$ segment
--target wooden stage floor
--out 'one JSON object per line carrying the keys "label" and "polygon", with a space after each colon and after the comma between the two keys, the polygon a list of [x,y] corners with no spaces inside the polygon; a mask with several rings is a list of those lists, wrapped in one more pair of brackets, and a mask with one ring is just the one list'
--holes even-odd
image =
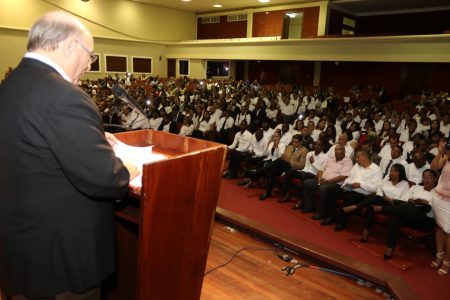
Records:
{"label": "wooden stage floor", "polygon": [[[259,240],[239,230],[231,231],[225,227],[233,226],[216,220],[213,227],[211,243],[207,263],[206,272],[225,263],[238,251],[247,247],[252,247],[238,253],[230,263],[207,274],[204,279],[201,297],[202,300],[218,299],[222,300],[233,299],[318,299],[385,299],[387,297],[374,288],[359,284],[353,279],[311,268],[298,268],[292,276],[285,275],[281,268],[292,264],[283,261],[276,254],[282,251],[273,247],[270,243]],[[288,254],[303,263],[316,263],[290,253]]]}

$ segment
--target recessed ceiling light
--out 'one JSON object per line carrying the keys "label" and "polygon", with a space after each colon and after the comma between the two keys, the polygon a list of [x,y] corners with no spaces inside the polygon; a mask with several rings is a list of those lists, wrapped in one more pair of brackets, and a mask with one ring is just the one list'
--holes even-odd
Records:
{"label": "recessed ceiling light", "polygon": [[267,3],[271,1],[269,0],[258,0],[258,2],[263,3]]}
{"label": "recessed ceiling light", "polygon": [[211,6],[213,6],[213,7],[217,8],[221,8],[224,6],[220,4],[215,4]]}
{"label": "recessed ceiling light", "polygon": [[191,0],[180,0],[183,2],[191,2]]}

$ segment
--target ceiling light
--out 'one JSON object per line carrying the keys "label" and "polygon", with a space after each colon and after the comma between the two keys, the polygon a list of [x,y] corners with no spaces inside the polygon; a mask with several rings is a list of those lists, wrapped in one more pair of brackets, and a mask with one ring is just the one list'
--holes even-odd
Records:
{"label": "ceiling light", "polygon": [[217,8],[221,8],[224,6],[220,4],[215,4],[211,6],[213,6],[213,7]]}
{"label": "ceiling light", "polygon": [[267,3],[271,1],[269,0],[258,0],[258,2],[263,3]]}
{"label": "ceiling light", "polygon": [[291,18],[295,18],[297,14],[295,13],[287,13],[285,14]]}
{"label": "ceiling light", "polygon": [[180,0],[183,2],[191,2],[191,0]]}

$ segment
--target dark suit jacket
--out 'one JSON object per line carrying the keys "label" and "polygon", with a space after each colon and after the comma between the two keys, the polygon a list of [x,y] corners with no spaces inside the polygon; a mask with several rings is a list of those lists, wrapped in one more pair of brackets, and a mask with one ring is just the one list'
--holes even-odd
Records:
{"label": "dark suit jacket", "polygon": [[0,87],[0,285],[4,291],[29,297],[49,297],[65,291],[80,292],[97,285],[115,269],[114,230],[112,202],[105,200],[121,198],[128,190],[129,173],[114,153],[104,137],[100,114],[89,96],[80,89],[62,78],[53,68],[36,60],[25,58]]}

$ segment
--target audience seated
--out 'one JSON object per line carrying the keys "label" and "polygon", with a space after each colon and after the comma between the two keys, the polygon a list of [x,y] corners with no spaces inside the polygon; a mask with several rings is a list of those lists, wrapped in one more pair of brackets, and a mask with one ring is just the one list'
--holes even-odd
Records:
{"label": "audience seated", "polygon": [[[396,210],[396,205],[385,205],[392,199],[399,200],[404,199],[404,181],[400,165],[404,167],[408,181],[420,184],[423,172],[431,162],[444,156],[438,145],[448,143],[450,128],[450,104],[447,93],[434,93],[426,91],[419,95],[400,100],[380,102],[380,98],[371,96],[386,92],[379,90],[368,92],[368,88],[359,86],[346,96],[346,101],[334,88],[310,87],[299,87],[281,84],[265,85],[232,79],[208,80],[202,85],[200,81],[187,78],[168,78],[133,76],[121,77],[117,74],[97,80],[84,80],[80,85],[91,97],[98,107],[105,124],[112,124],[125,130],[144,129],[161,130],[213,141],[229,145],[229,168],[224,178],[237,178],[239,168],[265,170],[264,172],[250,172],[251,178],[238,181],[247,186],[259,176],[266,181],[264,199],[270,195],[276,177],[284,172],[282,202],[290,201],[293,178],[299,178],[303,186],[299,194],[301,199],[294,208],[302,208],[303,213],[318,209],[313,218],[325,225],[335,223],[338,217],[337,203],[342,197],[346,206],[341,214],[346,225],[346,213],[356,209],[367,211],[362,240],[367,240],[369,230],[373,223],[373,207],[382,206],[385,211]],[[379,165],[380,180],[370,181],[375,187],[364,191],[371,194],[377,191],[377,196],[363,194],[352,198],[360,187],[351,187],[356,191],[343,193],[340,186],[350,173],[353,166],[351,159],[354,153],[368,153],[368,160]],[[131,97],[141,104],[147,116],[125,107],[112,94],[111,87],[117,83],[122,83]],[[442,268],[441,274],[449,271],[443,261],[450,261],[450,252],[439,246],[436,264]],[[448,235],[446,224],[441,216],[436,236],[440,242]],[[302,159],[290,165],[297,142],[300,146]],[[363,168],[364,160],[358,154],[355,168]],[[354,183],[361,183],[361,178],[355,179],[347,178]],[[389,248],[386,252],[388,257],[393,252]],[[440,212],[445,205],[438,206]],[[392,240],[388,247],[393,249]]]}

